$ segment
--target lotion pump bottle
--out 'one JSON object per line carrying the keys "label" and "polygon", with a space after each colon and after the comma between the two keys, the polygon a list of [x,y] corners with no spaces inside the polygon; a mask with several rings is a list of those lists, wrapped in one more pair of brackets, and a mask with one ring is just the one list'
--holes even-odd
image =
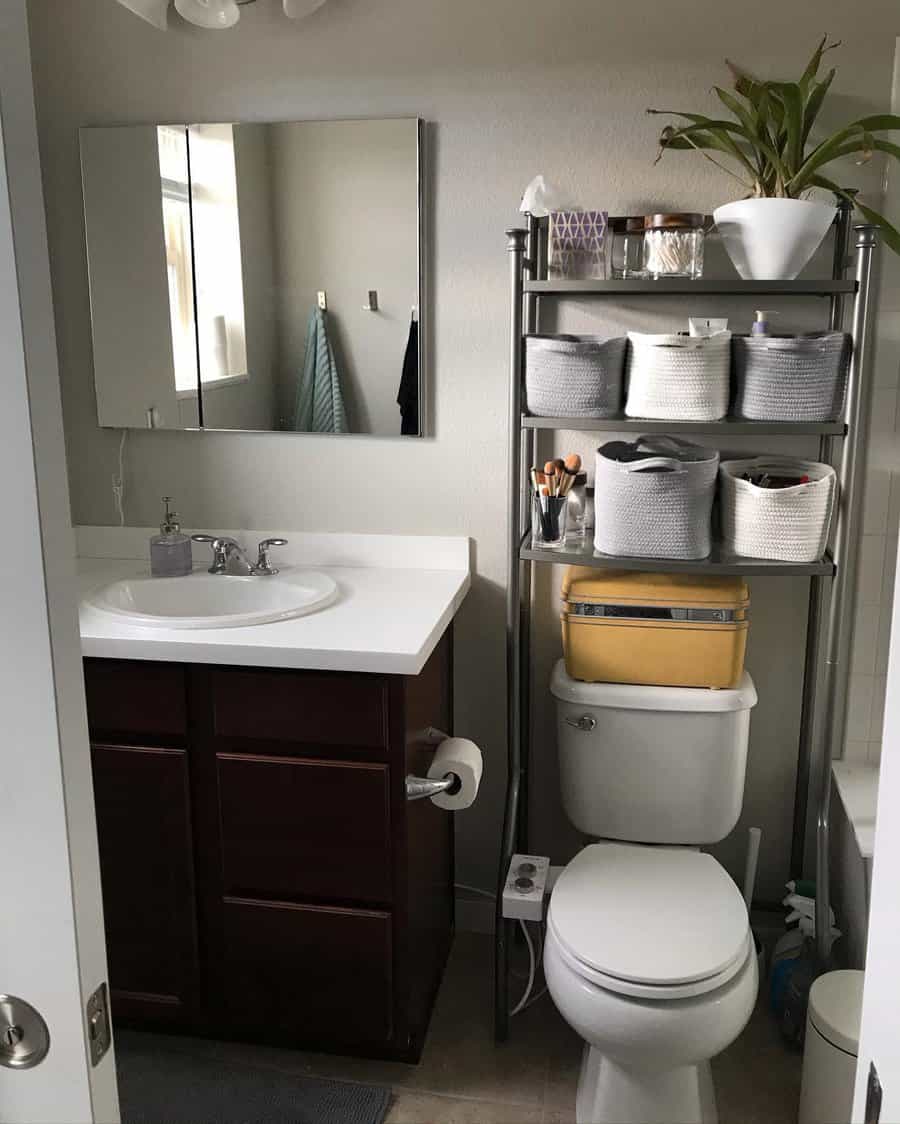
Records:
{"label": "lotion pump bottle", "polygon": [[150,538],[150,553],[151,573],[153,577],[179,577],[189,575],[192,571],[192,554],[190,537],[182,533],[177,513],[170,512],[169,505],[172,501],[171,497],[163,497],[165,508],[164,519],[160,526],[160,534]]}

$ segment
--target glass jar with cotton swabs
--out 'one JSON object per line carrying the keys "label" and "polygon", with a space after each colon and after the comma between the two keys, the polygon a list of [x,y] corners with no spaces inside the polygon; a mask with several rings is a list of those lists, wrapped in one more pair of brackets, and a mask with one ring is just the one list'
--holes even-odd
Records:
{"label": "glass jar with cotton swabs", "polygon": [[533,488],[532,511],[532,541],[535,546],[558,548],[565,544],[568,520],[569,495],[576,481],[582,466],[581,457],[576,453],[563,458],[547,461],[542,470],[536,467],[530,468],[530,476]]}

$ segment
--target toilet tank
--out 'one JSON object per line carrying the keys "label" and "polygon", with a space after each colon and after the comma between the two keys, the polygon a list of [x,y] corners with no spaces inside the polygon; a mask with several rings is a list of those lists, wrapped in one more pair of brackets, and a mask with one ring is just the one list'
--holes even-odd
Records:
{"label": "toilet tank", "polygon": [[718,842],[734,828],[740,815],[744,792],[750,713],[758,698],[748,672],[735,689],[682,688],[581,682],[570,678],[561,659],[554,668],[550,684],[557,711],[557,737],[563,806],[573,825],[588,836],[637,842],[702,845]]}

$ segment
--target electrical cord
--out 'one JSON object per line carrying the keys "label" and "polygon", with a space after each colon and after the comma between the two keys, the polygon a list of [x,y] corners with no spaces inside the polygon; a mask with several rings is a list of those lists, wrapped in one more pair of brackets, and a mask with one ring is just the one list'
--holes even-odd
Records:
{"label": "electrical cord", "polygon": [[[546,984],[535,994],[531,994],[533,990],[538,967],[543,962],[543,925],[539,924],[537,952],[526,924],[522,919],[518,921],[525,939],[529,954],[529,970],[526,978],[515,971],[510,971],[514,977],[520,979],[527,979],[526,987],[520,1000],[510,1012],[510,1017],[520,1013],[537,1003],[548,991]],[[496,901],[495,893],[467,884],[455,883],[454,888]]]}
{"label": "electrical cord", "polygon": [[115,506],[119,519],[119,526],[125,526],[124,501],[125,490],[124,467],[124,451],[128,433],[128,429],[123,429],[119,445],[118,456],[118,474],[112,476],[112,488]]}
{"label": "electrical cord", "polygon": [[533,941],[524,920],[519,920],[519,924],[526,941],[529,955],[529,973],[526,988],[519,1002],[510,1012],[510,1017],[515,1016],[523,1010],[527,1004],[533,988],[536,966],[535,951]]}

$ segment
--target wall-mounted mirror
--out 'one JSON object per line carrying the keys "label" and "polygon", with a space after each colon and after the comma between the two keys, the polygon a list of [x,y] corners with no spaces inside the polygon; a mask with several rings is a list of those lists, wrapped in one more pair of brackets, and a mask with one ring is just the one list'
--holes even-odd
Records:
{"label": "wall-mounted mirror", "polygon": [[216,429],[404,435],[421,435],[422,375],[419,316],[421,301],[421,124],[416,118],[295,123],[175,125],[85,128],[80,133],[98,420],[102,427]]}

